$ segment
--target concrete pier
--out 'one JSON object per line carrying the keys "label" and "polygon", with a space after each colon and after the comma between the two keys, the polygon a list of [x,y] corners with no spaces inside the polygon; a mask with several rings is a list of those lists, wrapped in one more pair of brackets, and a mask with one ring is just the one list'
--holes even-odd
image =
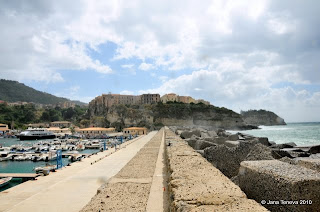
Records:
{"label": "concrete pier", "polygon": [[97,154],[83,160],[83,161],[74,163],[69,167],[64,168],[45,177],[38,177],[36,181],[29,181],[0,193],[0,211],[57,211],[61,212],[66,211],[79,211],[85,206],[96,193],[98,188],[121,170],[137,153],[157,132],[152,132],[147,135],[139,137],[120,145],[122,146],[116,152],[114,148]]}

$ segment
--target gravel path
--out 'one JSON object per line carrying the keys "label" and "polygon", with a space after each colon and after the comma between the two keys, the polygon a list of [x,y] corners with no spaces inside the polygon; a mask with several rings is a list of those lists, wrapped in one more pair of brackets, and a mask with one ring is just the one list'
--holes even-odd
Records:
{"label": "gravel path", "polygon": [[153,177],[154,174],[160,146],[163,135],[163,130],[160,130],[135,156],[123,169],[103,186],[99,189],[97,193],[87,205],[81,210],[82,212],[95,211],[146,211],[147,204],[148,200]]}

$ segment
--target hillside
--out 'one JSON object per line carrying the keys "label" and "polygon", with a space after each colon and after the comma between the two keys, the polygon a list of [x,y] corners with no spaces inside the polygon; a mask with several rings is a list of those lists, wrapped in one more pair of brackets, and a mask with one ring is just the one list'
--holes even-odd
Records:
{"label": "hillside", "polygon": [[[42,104],[56,104],[60,102],[65,102],[70,101],[69,99],[58,97],[55,96],[47,93],[36,90],[30,87],[16,81],[15,81],[0,79],[0,100],[6,101],[9,102],[19,102],[17,101],[26,102],[32,102]],[[77,101],[74,102],[79,105],[85,104]]]}
{"label": "hillside", "polygon": [[251,110],[247,111],[241,111],[241,114],[244,121],[248,124],[260,126],[259,125],[269,126],[276,125],[286,125],[285,120],[280,117],[276,114],[270,111],[262,110]]}
{"label": "hillside", "polygon": [[250,129],[255,126],[249,126],[245,124],[240,115],[229,109],[216,107],[211,105],[197,104],[188,104],[172,102],[164,104],[160,103],[149,105],[115,105],[109,108],[106,107],[103,102],[98,102],[94,100],[89,105],[88,114],[90,117],[90,124],[97,126],[112,126],[119,129],[130,126],[144,126],[150,128],[159,128],[164,125],[169,126],[204,126],[213,128],[236,129]]}

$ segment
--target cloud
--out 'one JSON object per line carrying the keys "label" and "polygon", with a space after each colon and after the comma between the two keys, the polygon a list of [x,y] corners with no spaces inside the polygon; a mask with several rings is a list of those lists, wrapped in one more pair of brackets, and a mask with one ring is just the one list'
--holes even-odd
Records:
{"label": "cloud", "polygon": [[140,70],[147,71],[155,68],[152,64],[144,63],[144,62],[140,64],[139,67]]}
{"label": "cloud", "polygon": [[120,66],[123,68],[128,69],[132,69],[134,66],[134,64],[124,64]]}
{"label": "cloud", "polygon": [[120,94],[125,95],[134,95],[134,92],[132,91],[124,90],[120,92]]}
{"label": "cloud", "polygon": [[93,70],[103,74],[108,74],[112,72],[111,68],[107,64],[103,64],[99,61],[94,59],[89,56],[88,51],[90,43],[78,40],[70,34],[70,31],[66,30],[68,24],[72,22],[73,18],[80,18],[82,9],[81,4],[77,4],[79,11],[70,9],[69,11],[62,8],[62,1],[48,2],[34,1],[26,3],[22,3],[17,1],[3,2],[2,0],[0,12],[0,23],[3,29],[0,38],[0,43],[1,47],[0,52],[1,56],[0,61],[0,72],[2,77],[17,80],[31,80],[53,82],[64,81],[61,72],[68,70]]}

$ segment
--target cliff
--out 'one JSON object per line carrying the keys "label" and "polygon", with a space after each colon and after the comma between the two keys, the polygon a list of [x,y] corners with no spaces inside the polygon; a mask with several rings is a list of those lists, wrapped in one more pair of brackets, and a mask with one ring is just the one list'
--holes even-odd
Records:
{"label": "cliff", "polygon": [[262,110],[251,110],[247,111],[241,111],[241,115],[245,123],[247,124],[259,126],[260,125],[268,126],[277,125],[286,125],[286,124],[283,118],[280,117],[276,114],[270,111]]}
{"label": "cliff", "polygon": [[[90,102],[88,112],[92,124],[96,126],[106,123],[119,129],[129,126],[144,126],[150,128],[159,128],[165,125],[168,126],[205,126],[214,128],[235,129],[251,129],[255,126],[248,126],[243,120],[240,114],[225,108],[221,108],[210,105],[205,105],[201,103],[197,104],[171,103],[164,104],[160,103],[148,105],[114,105],[108,108],[99,98],[97,98]],[[96,122],[97,118],[99,117],[106,120],[103,122]]]}

